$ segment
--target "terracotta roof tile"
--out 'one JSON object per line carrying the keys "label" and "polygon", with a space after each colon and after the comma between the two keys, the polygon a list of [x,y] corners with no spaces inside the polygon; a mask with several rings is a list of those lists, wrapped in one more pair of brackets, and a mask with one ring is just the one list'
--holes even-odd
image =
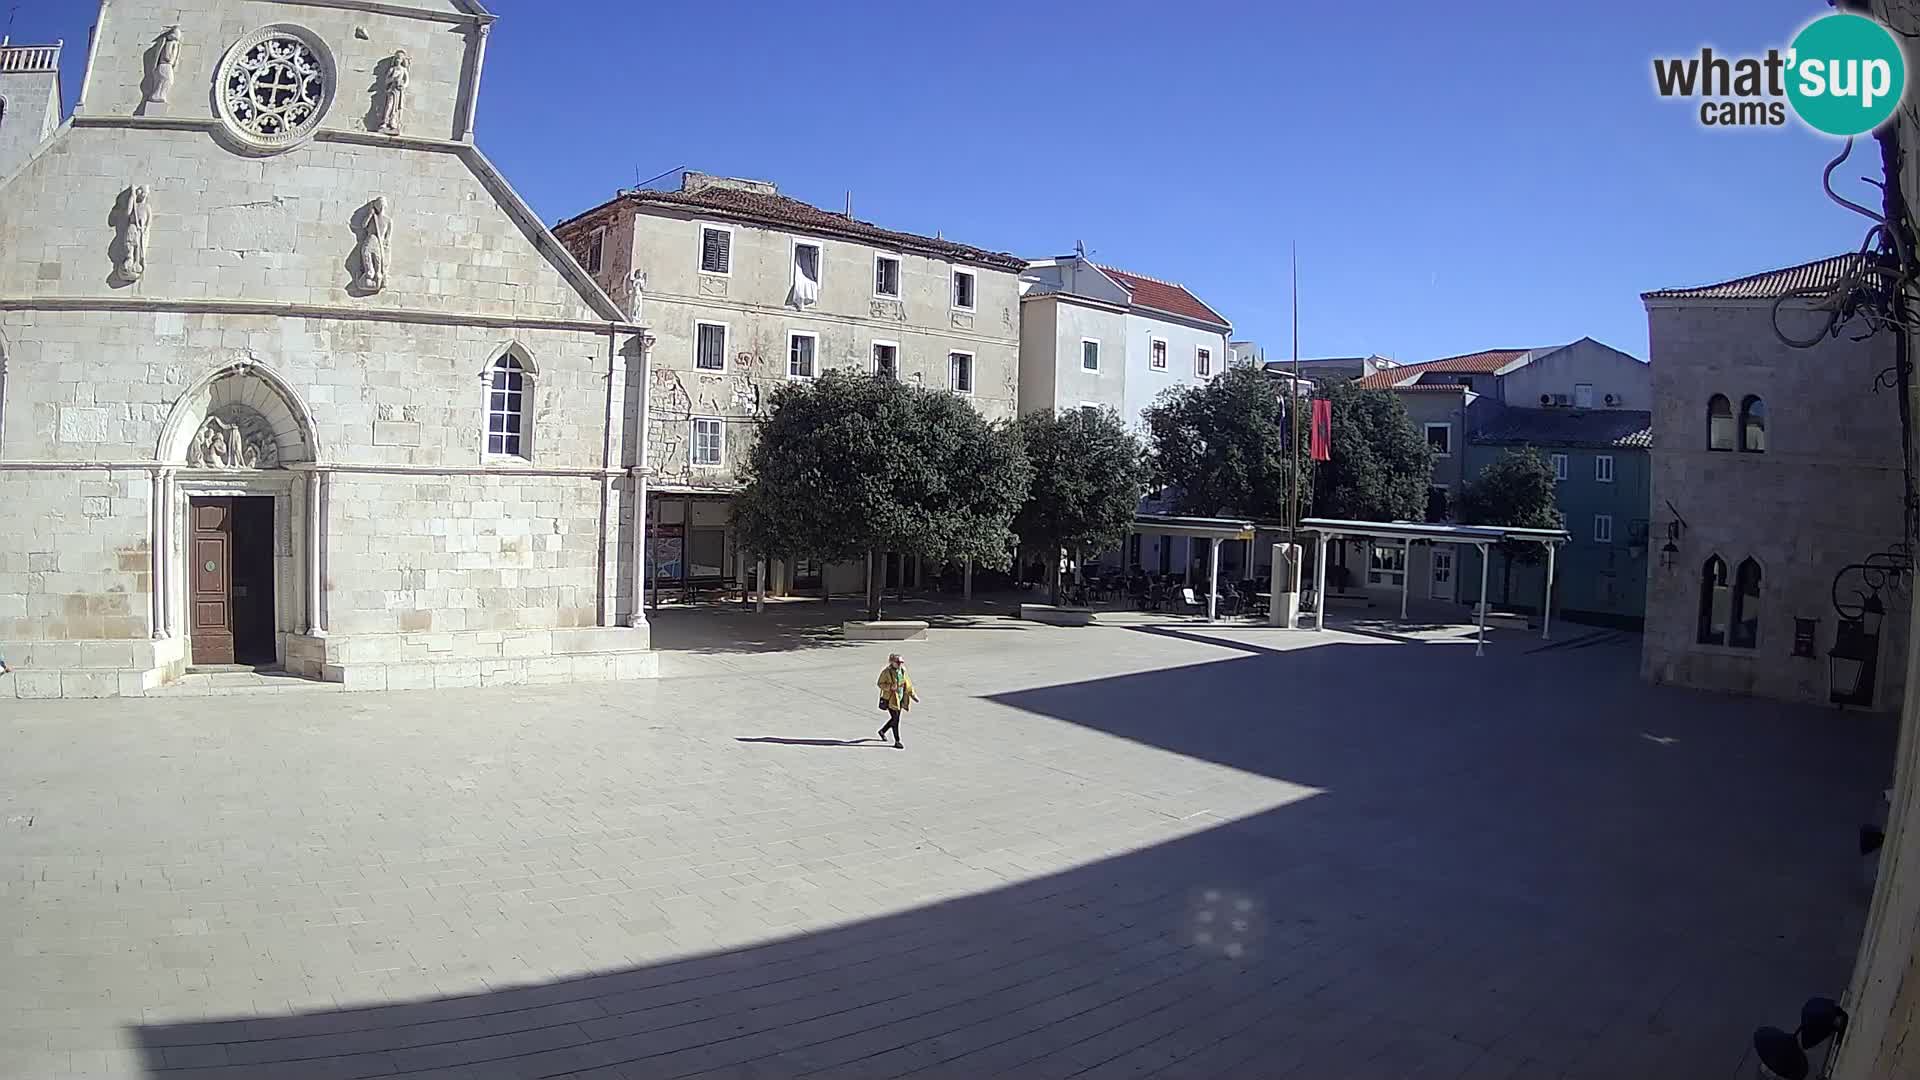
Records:
{"label": "terracotta roof tile", "polygon": [[[642,190],[622,192],[615,202],[681,208],[717,217],[866,243],[1016,273],[1025,269],[1028,262],[1009,253],[995,252],[942,239],[888,229],[783,196],[715,185],[690,192]],[[596,211],[576,216],[585,217]]]}
{"label": "terracotta roof tile", "polygon": [[1770,300],[1795,291],[1829,288],[1863,266],[1863,257],[1856,252],[1764,272],[1710,285],[1655,290],[1641,294],[1643,299],[1753,299]]}
{"label": "terracotta roof tile", "polygon": [[1098,267],[1129,290],[1135,305],[1225,327],[1230,326],[1228,320],[1212,309],[1184,286],[1102,265]]}
{"label": "terracotta roof tile", "polygon": [[1363,388],[1389,388],[1410,389],[1402,383],[1413,383],[1427,372],[1461,374],[1494,374],[1532,351],[1527,349],[1495,349],[1460,355],[1421,363],[1404,365],[1369,375],[1359,381]]}

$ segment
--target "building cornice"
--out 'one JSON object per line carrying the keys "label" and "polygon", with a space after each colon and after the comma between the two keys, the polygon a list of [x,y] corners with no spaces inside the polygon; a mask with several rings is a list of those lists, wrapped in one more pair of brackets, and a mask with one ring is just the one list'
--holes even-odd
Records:
{"label": "building cornice", "polygon": [[84,295],[73,296],[0,297],[0,311],[66,311],[111,313],[176,312],[191,314],[248,315],[290,318],[317,318],[350,321],[375,321],[454,326],[482,326],[490,328],[645,334],[648,325],[629,321],[572,319],[462,312],[428,309],[205,299]]}
{"label": "building cornice", "polygon": [[498,18],[477,4],[464,4],[471,10],[465,12],[426,8],[377,0],[266,0],[266,2],[307,7],[323,7],[463,25],[490,25]]}

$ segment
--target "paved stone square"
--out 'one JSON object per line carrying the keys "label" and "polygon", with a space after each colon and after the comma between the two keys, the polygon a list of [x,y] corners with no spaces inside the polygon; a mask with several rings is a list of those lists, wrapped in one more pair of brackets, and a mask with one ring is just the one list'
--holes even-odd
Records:
{"label": "paved stone square", "polygon": [[1864,905],[1853,835],[1888,781],[1892,724],[1848,714],[1649,688],[1634,681],[1636,639],[1566,626],[1555,645],[1501,633],[1481,659],[1454,633],[1304,633],[1177,624],[1048,628],[997,618],[940,620],[929,640],[904,646],[924,700],[905,720],[905,751],[877,743],[874,678],[889,647],[835,642],[818,608],[785,605],[763,617],[672,611],[660,619],[664,679],[540,688],[7,704],[0,726],[0,1075],[12,1077],[981,1077],[1729,1077],[1755,1024],[1790,1024],[1804,996],[1842,991]]}

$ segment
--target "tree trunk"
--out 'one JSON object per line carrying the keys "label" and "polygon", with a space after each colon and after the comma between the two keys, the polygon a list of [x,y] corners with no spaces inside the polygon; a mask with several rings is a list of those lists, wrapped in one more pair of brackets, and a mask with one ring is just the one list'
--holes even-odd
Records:
{"label": "tree trunk", "polygon": [[883,591],[883,577],[884,557],[878,552],[870,551],[868,557],[867,592],[868,621],[877,621],[881,618]]}

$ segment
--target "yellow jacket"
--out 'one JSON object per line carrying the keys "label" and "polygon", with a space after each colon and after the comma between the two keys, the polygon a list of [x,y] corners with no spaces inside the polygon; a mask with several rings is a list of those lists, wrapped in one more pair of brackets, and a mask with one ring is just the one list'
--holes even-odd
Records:
{"label": "yellow jacket", "polygon": [[911,702],[918,699],[911,681],[904,668],[896,670],[889,664],[880,674],[877,684],[887,708],[902,711],[909,711]]}

